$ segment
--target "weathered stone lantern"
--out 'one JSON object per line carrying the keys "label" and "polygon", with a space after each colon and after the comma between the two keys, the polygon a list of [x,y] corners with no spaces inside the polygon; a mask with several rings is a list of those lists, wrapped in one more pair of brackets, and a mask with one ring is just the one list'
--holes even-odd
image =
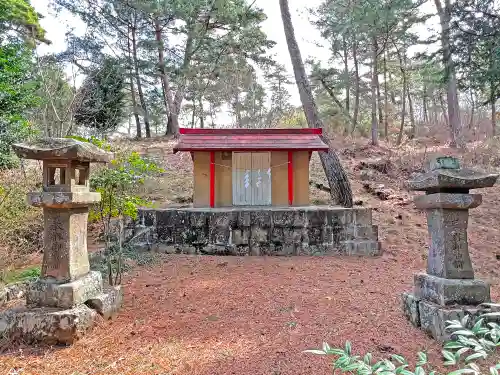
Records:
{"label": "weathered stone lantern", "polygon": [[102,273],[90,270],[87,248],[87,222],[90,205],[100,201],[100,194],[89,191],[89,168],[91,162],[105,163],[111,159],[111,154],[91,144],[69,139],[58,138],[41,140],[31,144],[19,144],[12,146],[20,158],[43,160],[43,187],[41,192],[28,192],[28,200],[31,205],[44,208],[44,251],[41,278],[30,286],[26,293],[26,309],[7,311],[0,318],[0,330],[13,338],[20,336],[26,341],[37,341],[71,343],[93,325],[97,315],[95,310],[105,317],[113,315],[121,305],[122,291],[118,286],[103,292]]}
{"label": "weathered stone lantern", "polygon": [[458,319],[467,314],[476,315],[481,311],[480,304],[490,301],[490,287],[488,283],[474,278],[474,273],[468,249],[467,231],[469,210],[482,204],[482,196],[478,194],[469,194],[469,190],[490,187],[495,184],[499,174],[490,174],[471,169],[461,168],[457,159],[450,157],[436,157],[429,162],[425,173],[417,175],[414,179],[408,182],[408,186],[411,190],[424,191],[425,195],[418,196],[415,200],[416,207],[426,211],[430,241],[427,262],[427,272],[417,273],[414,277],[414,287],[413,294],[403,293],[403,306],[405,314],[411,322],[441,341],[448,338],[449,333],[445,331],[446,321]]}

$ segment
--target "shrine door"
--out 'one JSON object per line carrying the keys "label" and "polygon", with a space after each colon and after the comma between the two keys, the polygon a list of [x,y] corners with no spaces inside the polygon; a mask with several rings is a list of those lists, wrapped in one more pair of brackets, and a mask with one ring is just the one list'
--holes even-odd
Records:
{"label": "shrine door", "polygon": [[260,206],[271,205],[271,152],[232,152],[232,183],[233,205],[253,205]]}

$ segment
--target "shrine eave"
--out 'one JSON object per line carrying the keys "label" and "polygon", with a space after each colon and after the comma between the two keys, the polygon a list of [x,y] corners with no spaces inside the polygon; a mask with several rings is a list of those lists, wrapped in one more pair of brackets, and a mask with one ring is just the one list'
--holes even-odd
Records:
{"label": "shrine eave", "polygon": [[267,151],[327,151],[330,147],[321,139],[322,129],[180,129],[181,135],[179,141],[173,149],[174,153],[181,151],[190,151],[188,152],[201,151],[209,152],[216,151],[236,152]]}

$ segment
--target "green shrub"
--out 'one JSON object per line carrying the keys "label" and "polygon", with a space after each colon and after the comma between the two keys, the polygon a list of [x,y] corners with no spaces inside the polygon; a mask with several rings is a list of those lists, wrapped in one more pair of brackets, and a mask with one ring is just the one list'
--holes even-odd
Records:
{"label": "green shrub", "polygon": [[125,216],[135,219],[137,215],[138,207],[143,206],[147,206],[149,203],[137,194],[137,188],[144,183],[147,177],[164,171],[154,163],[143,158],[135,151],[130,154],[120,156],[112,161],[110,167],[101,169],[91,176],[90,182],[91,188],[101,194],[101,202],[93,208],[90,216],[91,220],[100,220],[105,225],[110,222],[111,218]]}
{"label": "green shrub", "polygon": [[[479,372],[473,362],[480,359],[485,359],[489,356],[496,353],[500,346],[500,326],[494,322],[485,322],[490,317],[500,317],[500,313],[493,313],[485,314],[476,322],[471,329],[466,328],[470,317],[466,316],[460,321],[456,320],[447,322],[447,330],[451,331],[453,340],[445,343],[442,353],[445,360],[444,365],[449,366],[460,366],[461,362]],[[493,368],[491,374],[498,375],[498,371]],[[496,369],[500,369],[500,363]],[[499,306],[493,304],[488,305]]]}
{"label": "green shrub", "polygon": [[101,201],[92,208],[89,216],[90,220],[99,221],[104,229],[105,253],[107,264],[108,281],[110,285],[121,284],[121,276],[124,270],[123,256],[124,246],[124,222],[127,218],[136,219],[139,206],[149,206],[149,202],[138,195],[138,186],[142,185],[148,176],[163,172],[155,163],[143,158],[136,152],[131,153],[120,155],[112,161],[110,166],[99,170],[91,176],[90,181],[91,188],[101,194]]}
{"label": "green shrub", "polygon": [[[448,375],[472,374],[477,375],[482,374],[499,375],[500,363],[490,366],[485,372],[476,361],[486,359],[500,348],[500,326],[492,322],[485,323],[485,319],[492,317],[500,317],[500,313],[488,313],[478,320],[471,329],[466,328],[470,319],[467,315],[462,321],[447,321],[447,328],[451,333],[453,340],[445,343],[442,353],[444,360],[443,365],[456,367]],[[393,355],[389,358],[374,362],[370,352],[363,356],[353,355],[351,343],[347,342],[343,348],[333,348],[324,342],[321,349],[306,350],[305,352],[320,355],[327,355],[336,357],[333,363],[333,373],[344,373],[360,375],[369,375],[373,374],[384,375],[439,375],[428,362],[427,353],[419,352],[415,366],[410,366],[407,360],[399,355]]]}
{"label": "green shrub", "polygon": [[12,271],[8,273],[1,278],[4,283],[12,283],[30,280],[39,278],[41,274],[41,270],[40,266],[34,266],[18,271]]}
{"label": "green shrub", "polygon": [[31,169],[24,172],[18,168],[13,170],[0,171],[0,269],[7,270],[19,264],[24,264],[26,256],[41,249],[43,245],[43,210],[28,205],[26,195],[28,191],[34,191],[38,190],[41,183],[42,174],[40,170]]}

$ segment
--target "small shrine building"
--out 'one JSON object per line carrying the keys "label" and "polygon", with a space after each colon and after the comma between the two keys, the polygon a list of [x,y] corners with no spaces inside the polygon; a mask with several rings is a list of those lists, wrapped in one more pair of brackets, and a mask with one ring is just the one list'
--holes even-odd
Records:
{"label": "small shrine building", "polygon": [[321,139],[322,129],[191,129],[183,128],[179,130],[181,135],[172,152],[190,152],[194,163],[194,192],[193,203],[194,207],[268,206],[309,206],[309,167],[312,151],[328,151],[328,145]]}

